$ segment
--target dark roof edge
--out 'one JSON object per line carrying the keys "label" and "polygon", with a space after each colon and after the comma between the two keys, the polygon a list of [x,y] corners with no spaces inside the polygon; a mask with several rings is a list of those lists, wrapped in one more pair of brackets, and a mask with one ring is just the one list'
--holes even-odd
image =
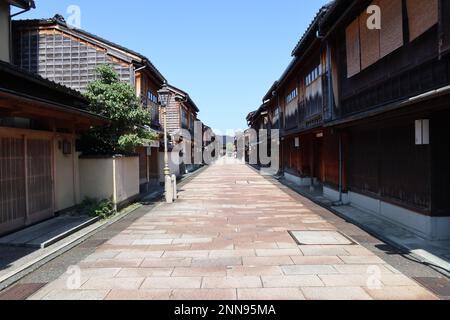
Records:
{"label": "dark roof edge", "polygon": [[332,5],[322,18],[319,23],[319,27],[326,35],[332,27],[342,16],[345,12],[349,10],[358,2],[354,0],[335,0]]}
{"label": "dark roof edge", "polygon": [[273,83],[269,90],[263,98],[262,102],[263,101],[264,102],[268,100],[271,100],[275,91],[277,90],[279,84],[278,80]]}
{"label": "dark roof edge", "polygon": [[271,88],[272,93],[270,91],[264,96],[263,101],[269,100],[271,95],[274,90],[272,89],[278,89],[283,84],[299,61],[303,58],[305,52],[301,52],[309,49],[311,45],[311,42],[314,43],[313,41],[317,40],[316,34],[319,29],[319,24],[321,20],[331,8],[335,5],[336,1],[333,0],[321,8],[310,25],[307,30],[294,49],[292,53],[293,59],[287,67],[281,76],[278,81],[275,82],[276,88]]}
{"label": "dark roof edge", "polygon": [[298,57],[294,57],[283,73],[278,81],[277,89],[282,86],[288,77],[289,76],[290,76],[292,71],[299,61],[300,61]]}
{"label": "dark roof edge", "polygon": [[318,30],[318,27],[321,20],[327,13],[335,4],[335,0],[333,0],[327,4],[321,7],[321,8],[309,26],[306,31],[293,50],[291,54],[293,56],[298,56],[301,50],[304,50],[308,43],[308,39],[313,35],[315,36]]}
{"label": "dark roof edge", "polygon": [[10,4],[11,5],[18,7],[22,9],[27,10],[34,8],[35,8],[35,4],[33,0],[8,0],[8,1]]}
{"label": "dark roof edge", "polygon": [[88,104],[88,102],[84,96],[78,91],[43,77],[37,74],[35,74],[21,68],[6,62],[0,61],[0,70],[5,70],[6,72],[13,73],[18,76],[22,77],[39,84],[44,85],[51,89],[56,90],[65,94],[70,95]]}
{"label": "dark roof edge", "polygon": [[181,89],[170,84],[167,84],[168,87],[174,91],[178,91],[183,97],[187,99],[188,102],[193,106],[196,111],[196,112],[200,112],[199,108],[197,106],[188,93],[187,93]]}
{"label": "dark roof edge", "polygon": [[263,112],[267,111],[268,106],[267,103],[263,103],[258,109],[254,111],[249,113],[247,117],[247,119],[249,122],[254,120],[258,118]]}
{"label": "dark roof edge", "polygon": [[4,92],[4,93],[17,96],[25,99],[39,102],[50,105],[55,109],[62,111],[68,112],[72,114],[84,115],[85,116],[106,122],[112,121],[106,117],[91,112],[86,110],[81,109],[71,106],[47,100],[42,98],[36,97],[6,89],[0,87],[0,92]]}

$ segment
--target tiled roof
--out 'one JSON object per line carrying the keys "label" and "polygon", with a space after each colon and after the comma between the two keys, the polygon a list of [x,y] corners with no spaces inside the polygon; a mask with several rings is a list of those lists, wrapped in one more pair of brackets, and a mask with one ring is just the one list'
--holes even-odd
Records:
{"label": "tiled roof", "polygon": [[188,93],[172,85],[168,84],[168,87],[172,89],[173,90],[177,91],[188,100],[188,102],[192,105],[196,112],[197,112],[201,111],[199,109]]}
{"label": "tiled roof", "polygon": [[34,100],[48,103],[58,108],[63,108],[69,112],[74,112],[106,121],[109,120],[101,116],[93,113],[86,110],[89,102],[77,91],[22,69],[6,62],[0,61],[0,76],[1,80],[0,91],[29,98]]}
{"label": "tiled roof", "polygon": [[273,93],[278,87],[279,83],[280,82],[276,81],[274,83],[266,94],[263,99],[263,103],[264,102],[271,99],[273,95]]}
{"label": "tiled roof", "polygon": [[45,86],[49,88],[71,96],[84,101],[87,103],[87,101],[82,94],[78,91],[58,83],[43,77],[37,74],[30,72],[19,67],[6,62],[0,61],[0,71],[2,71],[15,74],[26,79]]}
{"label": "tiled roof", "polygon": [[315,36],[316,32],[316,28],[318,25],[323,16],[327,13],[328,10],[334,6],[335,2],[334,0],[327,4],[322,7],[316,15],[304,34],[295,47],[292,52],[292,56],[295,56],[299,54],[300,50],[304,49],[303,47],[307,40],[310,36]]}
{"label": "tiled roof", "polygon": [[264,102],[269,99],[272,92],[282,85],[291,73],[294,67],[299,63],[300,59],[301,52],[307,49],[310,44],[312,40],[316,39],[316,34],[321,20],[330,8],[334,7],[335,1],[334,0],[321,8],[300,40],[292,52],[293,58],[290,63],[281,76],[278,81],[276,81],[271,89],[271,91],[267,93],[263,99]]}

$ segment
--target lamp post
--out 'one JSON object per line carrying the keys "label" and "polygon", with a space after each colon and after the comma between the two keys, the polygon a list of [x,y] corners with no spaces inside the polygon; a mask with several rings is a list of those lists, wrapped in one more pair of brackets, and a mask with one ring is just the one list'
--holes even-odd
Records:
{"label": "lamp post", "polygon": [[165,195],[167,203],[173,203],[174,198],[173,193],[172,179],[169,165],[168,148],[167,125],[167,108],[169,104],[172,97],[172,92],[168,88],[167,84],[164,84],[162,88],[158,91],[159,99],[161,104],[164,120],[164,170],[163,170],[165,178]]}

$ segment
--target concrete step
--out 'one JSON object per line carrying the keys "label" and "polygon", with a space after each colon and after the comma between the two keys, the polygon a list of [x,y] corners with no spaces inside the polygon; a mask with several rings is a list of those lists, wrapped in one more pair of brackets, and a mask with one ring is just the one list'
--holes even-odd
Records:
{"label": "concrete step", "polygon": [[47,247],[64,238],[69,236],[78,231],[98,221],[98,217],[80,216],[73,216],[65,215],[63,216],[57,217],[38,224],[14,233],[10,235],[0,238],[0,245],[25,247],[42,249]]}

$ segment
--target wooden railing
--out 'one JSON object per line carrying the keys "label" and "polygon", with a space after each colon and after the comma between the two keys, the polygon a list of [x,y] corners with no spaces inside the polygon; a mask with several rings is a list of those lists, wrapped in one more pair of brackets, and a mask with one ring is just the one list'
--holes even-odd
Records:
{"label": "wooden railing", "polygon": [[375,83],[366,89],[346,97],[343,97],[340,110],[336,110],[338,118],[343,118],[357,113],[376,109],[386,105],[392,103],[424,93],[450,84],[449,72],[450,68],[450,64],[448,59],[433,59],[433,60],[396,75]]}

